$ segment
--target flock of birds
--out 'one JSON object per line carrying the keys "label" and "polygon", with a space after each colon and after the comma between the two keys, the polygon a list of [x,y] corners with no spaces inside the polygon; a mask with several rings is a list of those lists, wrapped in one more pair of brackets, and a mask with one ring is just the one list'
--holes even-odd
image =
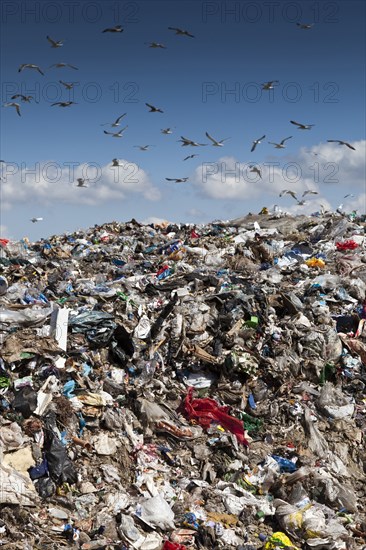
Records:
{"label": "flock of birds", "polygon": [[[181,135],[179,141],[182,147],[201,147],[209,145],[216,147],[224,147],[225,142],[232,138],[217,139],[206,131],[205,135],[210,143],[201,143]],[[122,138],[129,125],[124,126],[120,129],[121,121],[128,113],[123,113],[111,122],[101,124],[101,126],[109,126],[112,131],[103,130],[104,134],[116,138]],[[37,100],[31,95],[26,95],[18,93],[10,97],[13,101],[5,103],[3,107],[13,107],[18,116],[22,116],[20,103],[14,101],[18,99],[23,103],[30,103]],[[284,189],[278,196],[289,195],[295,199],[298,205],[305,204],[304,197],[311,194],[318,194],[318,191],[306,190],[299,201],[294,191]],[[18,70],[19,74],[26,69],[35,71],[44,77],[45,73],[37,64],[25,63],[19,66]],[[287,141],[294,137],[288,136],[277,142],[273,141],[267,141],[276,149],[285,149]],[[177,35],[191,38],[196,37],[188,31],[177,27],[167,27]],[[76,71],[80,69],[74,65],[63,62],[51,64],[50,69],[54,68],[59,69],[67,68]],[[261,89],[265,91],[273,90],[279,83],[278,79],[261,83]],[[52,48],[58,49],[64,45],[64,40],[55,40],[47,34],[46,38]],[[296,126],[298,130],[311,130],[315,124],[305,124],[290,119],[291,124]],[[61,108],[67,108],[77,104],[75,101],[57,101],[51,104],[51,107],[57,106]],[[103,29],[101,33],[122,33],[125,29],[120,25]],[[327,142],[336,144],[355,150],[351,144],[343,140],[328,139]],[[149,109],[148,113],[164,113],[163,109],[147,102],[144,105]],[[250,152],[253,153],[256,149],[266,138],[265,134],[259,138],[253,140]],[[144,42],[152,49],[167,49],[164,44],[157,42]],[[177,183],[186,183],[190,177],[166,178],[165,181]],[[72,90],[77,82],[66,82],[60,79],[59,83],[67,90]],[[86,178],[77,178],[76,183],[77,188],[88,187]],[[263,178],[259,166],[249,165],[250,171],[257,174],[259,178]],[[133,145],[144,153],[155,145],[148,144],[146,145]],[[295,25],[302,30],[310,30],[314,24],[299,23]],[[161,128],[161,134],[170,135],[174,133],[172,127]],[[111,167],[117,167],[122,166],[116,158],[112,160]],[[183,161],[195,158],[200,155],[195,153],[186,156]],[[34,223],[43,220],[43,218],[35,217],[30,220]],[[353,196],[349,194],[344,197]]]}

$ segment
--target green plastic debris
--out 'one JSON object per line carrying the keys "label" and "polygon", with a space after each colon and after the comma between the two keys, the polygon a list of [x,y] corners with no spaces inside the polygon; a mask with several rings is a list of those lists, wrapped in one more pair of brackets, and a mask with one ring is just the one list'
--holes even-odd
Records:
{"label": "green plastic debris", "polygon": [[9,378],[5,377],[0,377],[0,388],[3,389],[8,388],[11,384],[11,382]]}
{"label": "green plastic debris", "polygon": [[326,363],[323,368],[320,375],[319,380],[320,384],[323,385],[327,381],[331,379],[333,375],[335,370],[335,366],[333,364],[327,363]]}
{"label": "green plastic debris", "polygon": [[251,315],[250,320],[245,321],[245,326],[253,328],[256,328],[258,325],[259,321],[257,316],[252,316]]}

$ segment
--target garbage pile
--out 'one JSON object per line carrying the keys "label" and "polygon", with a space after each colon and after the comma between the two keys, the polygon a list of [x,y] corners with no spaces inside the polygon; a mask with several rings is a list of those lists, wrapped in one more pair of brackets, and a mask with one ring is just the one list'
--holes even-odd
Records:
{"label": "garbage pile", "polygon": [[337,214],[292,217],[263,214],[203,225],[119,223],[115,222],[34,242],[0,240],[0,409],[0,545],[7,549],[57,549],[61,548],[141,550],[226,549],[240,550],[277,549],[353,550],[366,548],[366,466],[365,443],[366,417],[366,284],[365,219]]}

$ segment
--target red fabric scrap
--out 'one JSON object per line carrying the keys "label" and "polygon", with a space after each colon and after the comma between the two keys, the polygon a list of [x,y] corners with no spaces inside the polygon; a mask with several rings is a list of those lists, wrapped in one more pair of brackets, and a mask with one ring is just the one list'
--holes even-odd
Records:
{"label": "red fabric scrap", "polygon": [[350,239],[342,242],[336,242],[336,246],[337,250],[352,250],[358,247],[358,245],[354,240]]}
{"label": "red fabric scrap", "polygon": [[187,550],[186,546],[177,543],[173,543],[169,541],[165,541],[163,547],[162,546],[161,550]]}
{"label": "red fabric scrap", "polygon": [[0,238],[0,245],[4,247],[9,243],[9,240],[7,239]]}
{"label": "red fabric scrap", "polygon": [[210,398],[201,398],[193,399],[193,392],[194,388],[190,387],[187,394],[182,404],[182,409],[189,419],[197,421],[203,428],[209,428],[212,422],[212,421],[217,422],[229,431],[235,435],[240,443],[246,446],[250,445],[244,436],[244,430],[242,422],[238,419],[228,414],[229,406],[219,406],[216,401]]}
{"label": "red fabric scrap", "polygon": [[199,238],[200,236],[193,228],[191,231],[190,237],[193,238]]}

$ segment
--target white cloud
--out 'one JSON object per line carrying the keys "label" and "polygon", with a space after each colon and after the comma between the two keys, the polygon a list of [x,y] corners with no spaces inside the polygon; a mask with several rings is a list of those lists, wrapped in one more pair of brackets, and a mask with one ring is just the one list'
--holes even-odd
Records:
{"label": "white cloud", "polygon": [[[1,184],[1,191],[3,207],[35,200],[45,205],[57,202],[88,205],[96,205],[104,202],[120,200],[137,193],[150,201],[160,200],[161,193],[151,182],[146,172],[134,163],[123,160],[119,160],[120,167],[112,167],[112,165],[99,166],[95,163],[72,166],[70,162],[61,164],[53,161],[38,163],[32,166],[9,164],[3,169],[3,180]],[[90,179],[86,183],[87,187],[76,187],[77,178]]]}
{"label": "white cloud", "polygon": [[[295,202],[290,211],[298,213],[309,213],[314,211],[314,207],[323,204],[326,209],[330,206],[325,197],[331,189],[342,187],[345,195],[351,191],[358,197],[354,200],[358,206],[358,210],[364,212],[366,199],[365,190],[365,168],[366,140],[350,143],[355,147],[356,151],[351,150],[347,147],[329,143],[321,143],[309,149],[303,148],[295,155],[285,157],[272,155],[259,164],[249,161],[245,163],[239,162],[234,157],[221,157],[216,162],[204,163],[197,167],[194,175],[193,182],[201,196],[217,199],[247,200],[263,198],[268,201],[268,197],[277,196],[284,189],[293,190],[300,199],[302,194],[306,190],[318,191],[318,195],[309,195],[305,197],[306,202],[305,206],[298,206]],[[258,167],[261,172],[261,179],[257,173],[250,171],[253,165]],[[280,201],[280,197],[275,200]]]}

